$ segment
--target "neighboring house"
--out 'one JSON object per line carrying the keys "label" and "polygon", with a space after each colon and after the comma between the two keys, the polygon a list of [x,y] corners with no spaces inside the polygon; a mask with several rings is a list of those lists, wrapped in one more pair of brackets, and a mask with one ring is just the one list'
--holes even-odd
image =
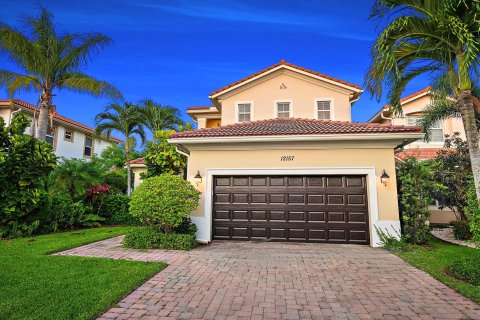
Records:
{"label": "neighboring house", "polygon": [[[399,150],[396,154],[397,159],[401,161],[409,157],[414,157],[420,160],[427,160],[432,159],[436,156],[437,152],[443,148],[444,144],[445,135],[452,136],[456,131],[464,141],[466,139],[463,124],[461,117],[450,117],[444,120],[436,122],[430,129],[430,141],[419,140],[404,147],[403,150]],[[399,125],[416,125],[421,118],[425,109],[432,103],[431,96],[431,87],[427,87],[419,91],[409,95],[401,99],[401,105],[403,112],[402,116],[395,116],[391,110],[389,110],[389,105],[385,106],[370,119],[368,123],[375,123]],[[457,219],[455,215],[450,209],[446,208],[442,210],[438,209],[440,204],[437,201],[429,206],[429,210],[431,214],[430,221],[431,224],[447,224],[451,221]]]}
{"label": "neighboring house", "polygon": [[[83,124],[55,113],[53,114],[53,125],[48,128],[46,141],[52,145],[55,153],[58,157],[91,159],[93,155],[100,156],[101,152],[111,145],[124,142],[122,140],[112,137],[108,138],[104,136],[97,138],[94,137],[94,129]],[[26,134],[32,134],[38,121],[39,110],[36,106],[20,100],[15,99],[13,100],[0,100],[0,115],[8,125],[15,113],[21,112],[27,115],[32,122],[31,126],[26,129]],[[34,117],[37,120],[33,121]]]}
{"label": "neighboring house", "polygon": [[173,133],[169,142],[189,151],[187,177],[201,192],[200,205],[190,216],[198,228],[197,240],[207,242],[215,239],[232,240],[257,240],[304,241],[380,245],[376,228],[384,230],[400,229],[396,187],[394,150],[423,137],[418,127],[384,125],[351,122],[351,106],[360,97],[362,90],[360,86],[288,63],[283,61],[211,93],[212,106],[189,108],[188,113],[198,124],[198,130]]}

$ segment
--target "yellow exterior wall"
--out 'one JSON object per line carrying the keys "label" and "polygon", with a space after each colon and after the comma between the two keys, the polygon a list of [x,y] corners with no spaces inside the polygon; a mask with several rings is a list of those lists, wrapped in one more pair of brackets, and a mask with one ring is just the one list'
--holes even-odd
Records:
{"label": "yellow exterior wall", "polygon": [[[333,109],[333,120],[344,121],[351,121],[351,105],[349,95],[351,92],[333,85],[288,71],[279,71],[273,74],[257,80],[246,86],[225,95],[219,97],[222,107],[222,117],[221,121],[222,125],[228,125],[236,122],[236,104],[240,102],[252,102],[253,106],[253,112],[252,121],[276,118],[276,102],[291,102],[292,113],[291,116],[297,118],[303,118],[316,119],[316,99],[332,100],[331,105]],[[283,83],[287,88],[280,88]]]}
{"label": "yellow exterior wall", "polygon": [[[375,168],[377,184],[379,220],[399,220],[396,186],[394,157],[392,149],[335,149],[313,150],[260,150],[227,150],[191,151],[190,155],[188,173],[188,180],[194,184],[194,177],[198,169],[204,178],[208,169],[254,169],[258,168],[273,169],[314,168]],[[202,193],[199,207],[190,215],[200,217],[205,215],[205,194]],[[390,176],[390,184],[386,187],[381,184],[379,178],[384,168]],[[294,156],[294,162],[280,162],[280,156]],[[205,192],[205,180],[198,187],[199,191]]]}
{"label": "yellow exterior wall", "polygon": [[457,220],[457,218],[453,212],[449,209],[448,208],[444,208],[443,210],[438,209],[438,206],[429,206],[430,217],[429,220],[430,224],[448,224],[452,221]]}

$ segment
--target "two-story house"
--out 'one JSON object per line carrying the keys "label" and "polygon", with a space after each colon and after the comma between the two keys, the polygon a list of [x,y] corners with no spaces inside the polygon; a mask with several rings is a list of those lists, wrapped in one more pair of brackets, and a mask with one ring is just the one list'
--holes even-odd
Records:
{"label": "two-story house", "polygon": [[[100,156],[101,152],[111,145],[114,144],[122,143],[122,140],[113,137],[107,138],[106,136],[94,137],[94,129],[81,123],[55,113],[52,119],[52,124],[48,128],[46,141],[51,144],[57,156],[69,159],[74,158],[80,158],[91,159],[93,155]],[[12,100],[0,100],[0,115],[8,125],[16,112],[23,112],[31,121],[31,125],[26,129],[26,133],[34,135],[35,126],[38,122],[39,108],[21,100],[14,99]]]}
{"label": "two-story house", "polygon": [[[400,229],[396,190],[394,150],[424,137],[419,128],[410,126],[351,122],[351,107],[360,97],[362,90],[360,86],[282,61],[276,64],[213,92],[209,96],[213,105],[188,109],[188,114],[199,124],[196,130],[173,133],[169,141],[188,157],[187,177],[201,192],[200,205],[190,216],[198,228],[197,240],[207,242],[214,239],[241,240],[301,241],[367,244],[377,246],[379,241],[376,229],[388,230],[393,234]],[[134,170],[145,170],[141,159],[133,162]]]}
{"label": "two-story house", "polygon": [[[461,117],[450,117],[441,121],[437,121],[430,129],[430,141],[420,140],[416,141],[406,146],[396,154],[396,158],[401,161],[409,157],[414,157],[420,160],[428,160],[434,158],[444,145],[445,135],[452,136],[456,131],[464,141],[466,137]],[[432,101],[431,94],[431,87],[427,87],[401,99],[400,103],[402,110],[402,115],[395,115],[388,105],[385,106],[374,115],[369,121],[369,123],[374,123],[400,125],[416,125],[421,118],[426,108],[431,105]],[[448,208],[439,209],[441,204],[436,201],[429,206],[430,215],[430,223],[435,224],[447,224],[451,221],[457,219],[454,213]]]}

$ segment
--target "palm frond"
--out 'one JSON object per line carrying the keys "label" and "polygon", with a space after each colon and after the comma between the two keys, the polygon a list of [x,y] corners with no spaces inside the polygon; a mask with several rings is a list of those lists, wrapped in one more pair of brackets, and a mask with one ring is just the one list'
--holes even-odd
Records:
{"label": "palm frond", "polygon": [[79,72],[68,72],[63,75],[62,79],[57,80],[55,84],[59,89],[63,88],[68,89],[74,91],[92,95],[96,97],[106,97],[114,99],[120,99],[122,96],[120,92],[113,86],[105,81],[101,81],[89,76]]}
{"label": "palm frond", "polygon": [[[62,69],[74,71],[90,62],[93,56],[99,53],[104,48],[112,43],[112,39],[100,33],[89,33],[91,34],[79,35],[69,35],[60,39],[66,49],[66,53],[62,56],[59,64],[59,68]],[[75,44],[75,42],[79,42],[79,44]]]}
{"label": "palm frond", "polygon": [[0,70],[0,87],[4,86],[7,90],[10,96],[12,96],[16,93],[22,90],[27,91],[32,91],[41,89],[41,84],[38,79],[35,75],[24,75],[17,73],[5,70]]}

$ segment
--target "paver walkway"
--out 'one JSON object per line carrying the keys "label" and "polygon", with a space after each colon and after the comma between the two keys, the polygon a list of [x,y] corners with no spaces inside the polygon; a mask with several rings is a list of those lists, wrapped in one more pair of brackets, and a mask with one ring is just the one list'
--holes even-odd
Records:
{"label": "paver walkway", "polygon": [[137,289],[104,314],[100,319],[325,319],[480,319],[480,307],[401,259],[381,249],[355,245],[234,242],[216,242],[189,252],[157,250],[142,251],[128,250],[121,247],[121,236],[64,252],[60,254],[143,260],[161,260],[171,264]]}

